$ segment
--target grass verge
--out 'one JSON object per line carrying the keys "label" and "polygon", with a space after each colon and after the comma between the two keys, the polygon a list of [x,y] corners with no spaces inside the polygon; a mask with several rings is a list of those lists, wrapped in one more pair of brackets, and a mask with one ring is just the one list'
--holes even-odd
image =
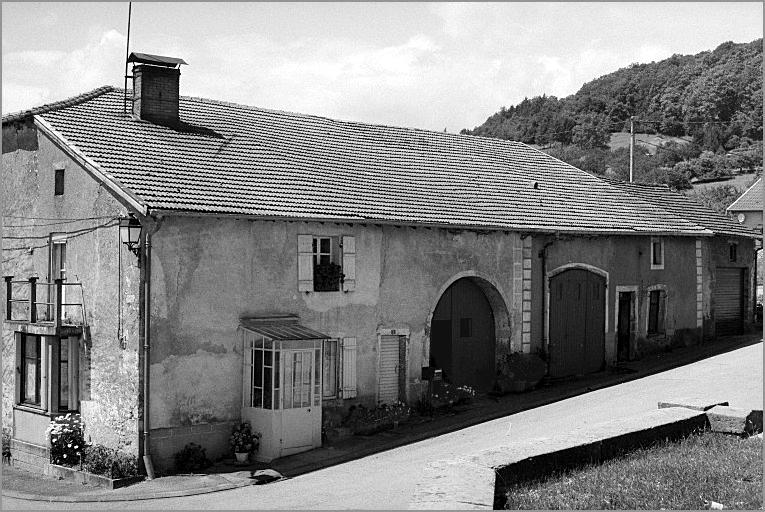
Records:
{"label": "grass verge", "polygon": [[620,510],[703,509],[706,501],[720,503],[726,508],[755,510],[762,508],[763,468],[762,441],[708,432],[688,436],[678,442],[662,442],[600,464],[564,471],[542,479],[520,483],[508,490],[506,508],[518,510],[543,509],[616,509]]}

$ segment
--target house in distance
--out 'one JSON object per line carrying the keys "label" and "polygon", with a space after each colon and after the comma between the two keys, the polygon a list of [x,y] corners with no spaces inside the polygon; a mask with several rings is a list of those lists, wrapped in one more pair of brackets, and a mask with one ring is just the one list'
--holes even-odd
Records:
{"label": "house in distance", "polygon": [[12,428],[12,454],[18,465],[39,469],[48,462],[46,428],[52,416],[79,411],[91,441],[134,453],[159,469],[173,469],[173,455],[191,441],[204,446],[211,458],[228,455],[231,427],[245,418],[263,435],[257,457],[268,460],[320,446],[322,419],[358,403],[370,407],[399,400],[413,404],[428,391],[427,370],[441,369],[445,380],[489,392],[500,378],[512,374],[512,353],[531,354],[544,360],[549,377],[580,376],[673,345],[691,345],[711,340],[720,332],[744,332],[751,320],[755,232],[706,210],[662,203],[671,193],[604,181],[519,142],[343,121],[179,95],[181,60],[133,53],[133,90],[103,87],[76,97],[3,117],[5,320],[3,324],[3,427]]}

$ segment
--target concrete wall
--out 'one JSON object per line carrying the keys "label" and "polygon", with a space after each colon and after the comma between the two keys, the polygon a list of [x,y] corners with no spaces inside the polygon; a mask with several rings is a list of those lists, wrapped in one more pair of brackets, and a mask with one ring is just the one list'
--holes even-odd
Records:
{"label": "concrete wall", "polygon": [[[744,323],[749,325],[753,319],[753,306],[756,302],[755,269],[755,241],[737,237],[717,236],[704,241],[704,263],[705,285],[704,290],[705,312],[704,332],[705,338],[713,338],[715,334],[714,316],[715,306],[713,296],[713,291],[716,280],[716,271],[717,267],[734,268],[747,268],[747,286]],[[729,258],[729,246],[732,242],[738,244],[736,261],[731,262]]]}
{"label": "concrete wall", "polygon": [[[153,239],[152,280],[151,428],[172,428],[239,420],[242,388],[241,338],[237,332],[240,317],[277,313],[298,314],[302,324],[333,337],[357,337],[357,398],[342,402],[375,405],[377,386],[377,328],[408,328],[411,333],[408,342],[407,379],[409,400],[416,400],[421,393],[420,368],[428,362],[430,318],[443,291],[459,276],[477,275],[494,284],[509,305],[513,287],[513,242],[518,234],[461,232],[433,229],[322,223],[252,221],[217,218],[166,217]],[[356,236],[356,289],[349,292],[299,292],[297,280],[297,234]],[[509,350],[509,325],[497,345]]]}
{"label": "concrete wall", "polygon": [[[137,453],[138,328],[138,277],[137,260],[120,242],[117,226],[69,235],[66,251],[67,282],[82,282],[91,341],[80,340],[80,387],[81,409],[91,441]],[[109,218],[125,214],[126,210],[104,189],[31,123],[3,126],[3,165],[2,198],[4,220],[2,273],[22,280],[36,273],[41,281],[48,281],[49,254],[46,237],[51,233],[83,230],[109,222]],[[3,429],[11,429],[15,382],[15,343],[12,324],[4,323],[2,327],[3,355]],[[57,167],[65,169],[65,194],[54,197],[54,171]],[[80,290],[71,288],[67,302],[81,302]],[[121,317],[123,344],[118,341],[118,308],[123,310]],[[107,218],[68,222],[47,219],[83,219],[95,217]],[[44,435],[35,440],[24,438],[29,442],[45,445]],[[44,300],[46,293],[38,286],[38,300]],[[29,237],[20,240],[7,237]],[[33,250],[12,250],[19,247]]]}
{"label": "concrete wall", "polygon": [[[624,236],[602,237],[593,236],[589,237],[565,237],[558,239],[551,237],[534,237],[532,270],[535,277],[532,296],[532,351],[546,351],[546,311],[549,307],[549,298],[545,294],[545,280],[541,278],[543,261],[539,253],[549,243],[545,251],[545,275],[565,265],[578,264],[593,267],[607,273],[607,289],[605,355],[607,364],[612,364],[616,361],[617,287],[637,287],[637,332],[632,341],[631,352],[633,358],[658,350],[673,343],[692,343],[698,335],[696,331],[696,290],[695,237],[664,237],[665,264],[663,270],[651,270],[650,260],[651,248],[651,236]],[[648,293],[650,286],[666,285],[667,294],[666,327],[666,336],[647,337]]]}

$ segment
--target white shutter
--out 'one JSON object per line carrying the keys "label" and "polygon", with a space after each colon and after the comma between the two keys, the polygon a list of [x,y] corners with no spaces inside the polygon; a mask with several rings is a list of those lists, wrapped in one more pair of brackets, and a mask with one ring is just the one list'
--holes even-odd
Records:
{"label": "white shutter", "polygon": [[298,290],[302,292],[305,291],[313,291],[314,287],[313,282],[313,235],[298,235]]}
{"label": "white shutter", "polygon": [[343,241],[342,245],[343,253],[343,272],[344,276],[343,287],[343,291],[351,291],[355,290],[356,274],[356,265],[355,236],[343,236]]}
{"label": "white shutter", "polygon": [[356,374],[356,357],[357,349],[355,337],[342,338],[342,398],[346,399],[355,397],[357,393]]}

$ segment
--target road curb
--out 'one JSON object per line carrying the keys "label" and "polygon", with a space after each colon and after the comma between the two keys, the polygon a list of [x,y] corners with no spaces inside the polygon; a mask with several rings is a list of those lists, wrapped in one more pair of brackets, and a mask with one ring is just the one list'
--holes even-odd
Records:
{"label": "road curb", "polygon": [[3,491],[1,496],[5,497],[30,501],[55,502],[75,503],[82,502],[104,502],[127,501],[136,501],[152,499],[170,498],[190,496],[234,489],[254,485],[254,482],[245,480],[241,482],[217,485],[179,491],[171,491],[141,494],[113,496],[111,495],[96,495],[46,496],[14,491]]}

